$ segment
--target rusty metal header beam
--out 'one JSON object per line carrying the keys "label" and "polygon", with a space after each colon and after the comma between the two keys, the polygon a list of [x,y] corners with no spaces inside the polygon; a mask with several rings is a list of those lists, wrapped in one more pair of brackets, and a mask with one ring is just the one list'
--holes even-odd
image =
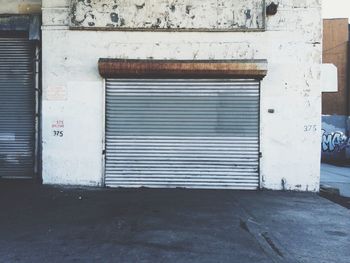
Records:
{"label": "rusty metal header beam", "polygon": [[134,77],[153,78],[248,78],[261,79],[265,77],[267,73],[267,60],[135,60],[113,59],[102,59],[99,60],[98,65],[100,75],[105,78],[130,78]]}

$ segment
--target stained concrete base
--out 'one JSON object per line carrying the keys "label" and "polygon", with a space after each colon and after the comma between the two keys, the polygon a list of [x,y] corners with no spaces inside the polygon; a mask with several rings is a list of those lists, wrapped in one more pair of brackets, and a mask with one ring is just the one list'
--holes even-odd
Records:
{"label": "stained concrete base", "polygon": [[264,262],[328,262],[348,263],[350,256],[350,211],[314,194],[271,192],[206,191],[194,190],[152,190],[148,189],[122,190],[56,188],[31,185],[0,183],[0,262],[179,262],[183,263],[190,262],[237,262],[241,263]]}

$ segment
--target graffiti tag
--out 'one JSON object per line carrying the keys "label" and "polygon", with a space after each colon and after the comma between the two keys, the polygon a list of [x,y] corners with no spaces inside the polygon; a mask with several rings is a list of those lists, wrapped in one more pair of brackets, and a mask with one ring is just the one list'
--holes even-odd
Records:
{"label": "graffiti tag", "polygon": [[324,130],[322,130],[322,151],[325,152],[340,152],[345,149],[345,148],[350,147],[350,138],[347,137],[344,133],[340,132],[336,132],[328,133]]}

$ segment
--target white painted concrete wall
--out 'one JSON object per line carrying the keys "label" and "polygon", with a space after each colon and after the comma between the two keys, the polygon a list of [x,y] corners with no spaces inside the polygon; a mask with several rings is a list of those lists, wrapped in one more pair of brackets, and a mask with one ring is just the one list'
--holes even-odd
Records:
{"label": "white painted concrete wall", "polygon": [[[103,166],[102,158],[104,105],[104,83],[97,70],[97,62],[99,58],[160,59],[268,59],[269,71],[261,86],[261,151],[263,155],[261,162],[262,187],[270,189],[282,189],[282,179],[286,182],[285,187],[290,190],[319,191],[321,123],[321,87],[320,83],[322,26],[320,0],[279,0],[279,10],[277,15],[267,18],[267,32],[234,33],[164,32],[122,32],[72,31],[68,30],[68,0],[43,0],[43,84],[44,94],[50,88],[49,98],[43,100],[43,181],[47,184],[101,185]],[[52,126],[58,119],[64,122],[64,137],[54,137]],[[268,113],[268,109],[275,109],[275,114]],[[55,96],[52,92],[56,90],[62,93]]]}
{"label": "white painted concrete wall", "polygon": [[41,11],[41,6],[42,0],[0,0],[0,14],[25,14],[40,13]]}

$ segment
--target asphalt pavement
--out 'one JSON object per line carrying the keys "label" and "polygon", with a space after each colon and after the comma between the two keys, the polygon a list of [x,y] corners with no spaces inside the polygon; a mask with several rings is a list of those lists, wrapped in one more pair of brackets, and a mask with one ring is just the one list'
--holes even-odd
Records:
{"label": "asphalt pavement", "polygon": [[146,262],[178,262],[182,263],[231,262],[244,263],[267,262],[326,262],[349,263],[350,255],[350,211],[315,194],[305,193],[259,191],[248,192],[215,190],[151,189],[102,189],[50,187],[29,183],[16,183],[0,182],[0,262]]}

